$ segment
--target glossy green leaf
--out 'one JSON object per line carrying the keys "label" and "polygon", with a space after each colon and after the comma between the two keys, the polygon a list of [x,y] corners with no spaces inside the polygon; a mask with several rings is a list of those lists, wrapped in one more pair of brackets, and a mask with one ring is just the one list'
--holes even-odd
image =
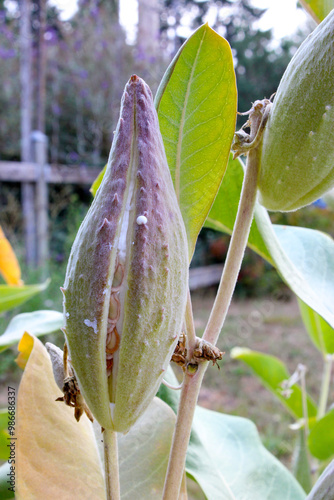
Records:
{"label": "glossy green leaf", "polygon": [[[334,313],[333,309],[334,297],[334,242],[331,237],[319,231],[311,229],[296,227],[273,225],[266,210],[257,203],[255,210],[255,227],[254,222],[250,233],[249,246],[260,255],[270,262],[273,263],[281,277],[296,295],[325,319],[334,328]],[[223,232],[231,233],[241,189],[243,176],[243,165],[240,159],[234,161],[230,159],[227,171],[214,204],[210,212],[206,225]],[[225,199],[228,209],[223,209]],[[231,192],[232,202],[228,200]]]}
{"label": "glossy green leaf", "polygon": [[5,462],[0,468],[0,496],[1,500],[8,500],[15,497],[15,493],[14,492],[9,490],[11,486],[7,481],[9,480],[8,474],[10,473],[10,464],[7,463],[9,462]]}
{"label": "glossy green leaf", "polygon": [[308,438],[308,443],[309,449],[313,456],[321,460],[326,460],[334,455],[334,410],[331,410],[322,418],[316,422],[311,431]]}
{"label": "glossy green leaf", "polygon": [[0,410],[0,460],[8,460],[9,454],[9,449],[7,445],[8,445],[9,441],[9,435],[7,431],[8,427],[8,413],[7,408]]}
{"label": "glossy green leaf", "polygon": [[323,355],[330,354],[334,354],[334,329],[319,315],[303,302],[300,300],[298,300],[302,318],[306,329],[311,339],[317,348],[321,351]]}
{"label": "glossy green leaf", "polygon": [[0,313],[10,310],[22,304],[31,298],[35,295],[46,289],[50,282],[50,279],[41,284],[31,285],[18,286],[0,285]]}
{"label": "glossy green leaf", "polygon": [[[208,500],[235,500],[239,499],[252,500],[266,499],[275,500],[300,500],[305,499],[305,494],[296,480],[282,464],[268,452],[262,444],[255,426],[252,422],[246,419],[214,412],[197,406],[194,418],[186,462],[186,473],[199,484]],[[179,392],[171,390],[165,386],[161,386],[158,395],[176,411],[179,398]],[[170,368],[165,377],[172,385],[177,385],[177,381]]]}
{"label": "glossy green leaf", "polygon": [[304,9],[307,11],[318,24],[325,18],[334,7],[334,0],[299,0]]}
{"label": "glossy green leaf", "polygon": [[57,331],[57,330],[61,329],[64,323],[63,314],[57,311],[49,310],[42,310],[29,313],[23,313],[12,318],[5,331],[0,337],[0,352],[19,341],[26,330],[33,336],[40,336]]}
{"label": "glossy green leaf", "polygon": [[[288,410],[292,414],[295,419],[303,419],[302,394],[299,385],[295,384],[291,389],[291,394],[289,398],[283,397],[281,383],[290,378],[290,374],[284,364],[276,357],[245,348],[234,347],[231,352],[231,358],[241,360],[250,367],[259,378],[263,385],[275,395]],[[316,416],[317,410],[316,406],[312,399],[308,396],[308,417]]]}
{"label": "glossy green leaf", "polygon": [[226,168],[235,127],[236,113],[236,86],[232,55],[229,43],[206,24],[199,28],[182,47],[167,70],[158,90],[155,102],[158,113],[160,126],[168,162],[175,189],[187,230],[190,258],[193,253],[198,234],[205,221],[218,190]]}

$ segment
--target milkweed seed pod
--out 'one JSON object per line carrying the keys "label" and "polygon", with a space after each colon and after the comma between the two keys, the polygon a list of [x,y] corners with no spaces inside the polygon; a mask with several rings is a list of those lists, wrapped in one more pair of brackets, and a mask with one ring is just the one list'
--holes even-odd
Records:
{"label": "milkweed seed pod", "polygon": [[261,203],[269,210],[292,211],[313,202],[334,185],[334,9],[327,17],[302,44],[290,62],[281,80],[264,134],[263,140],[259,186]]}
{"label": "milkweed seed pod", "polygon": [[181,329],[185,307],[188,282],[188,253],[185,230],[168,167],[151,92],[145,82],[133,75],[124,89],[120,116],[104,178],[90,209],[79,230],[70,255],[63,292],[64,298],[65,334],[71,362],[83,396],[89,408],[102,427],[125,433],[149,405],[157,390],[171,357]]}

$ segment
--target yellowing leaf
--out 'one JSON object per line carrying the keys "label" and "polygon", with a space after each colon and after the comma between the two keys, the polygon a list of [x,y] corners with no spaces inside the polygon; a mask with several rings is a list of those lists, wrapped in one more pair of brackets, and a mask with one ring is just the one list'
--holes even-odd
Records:
{"label": "yellowing leaf", "polygon": [[18,346],[19,354],[17,358],[16,357],[16,362],[20,368],[24,370],[34,345],[34,337],[32,337],[29,333],[25,332],[21,339]]}
{"label": "yellowing leaf", "polygon": [[[51,363],[47,352],[42,343],[36,338],[26,333],[20,343],[20,350],[23,356],[28,358],[19,389],[17,405],[17,442],[21,444],[17,448],[17,469],[19,473],[17,477],[16,494],[17,500],[38,499],[49,500],[53,499],[70,500],[77,498],[81,500],[105,500],[104,484],[100,462],[93,431],[92,425],[84,415],[78,423],[73,417],[73,409],[60,402],[55,401],[61,394],[53,378]],[[32,349],[28,337],[33,341]]]}
{"label": "yellowing leaf", "polygon": [[21,272],[18,261],[14,252],[0,225],[0,273],[3,277],[7,284],[12,285],[17,285],[22,286],[23,282],[21,279]]}

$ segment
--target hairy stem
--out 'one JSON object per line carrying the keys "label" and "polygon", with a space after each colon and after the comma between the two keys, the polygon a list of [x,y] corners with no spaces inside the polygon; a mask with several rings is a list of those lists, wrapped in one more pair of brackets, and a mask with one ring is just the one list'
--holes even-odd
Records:
{"label": "hairy stem", "polygon": [[163,495],[163,500],[178,500],[184,471],[186,454],[189,441],[192,423],[200,388],[207,364],[207,361],[198,368],[197,372],[193,375],[186,373],[184,378],[181,395],[176,425],[173,438]]}
{"label": "hairy stem", "polygon": [[325,415],[326,411],[327,404],[329,391],[330,382],[333,357],[332,355],[325,355],[324,360],[323,374],[322,378],[321,389],[318,408],[317,419],[321,418]]}
{"label": "hairy stem", "polygon": [[[247,167],[244,179],[238,211],[228,252],[218,292],[203,338],[215,345],[225,319],[235,286],[246,246],[253,216],[256,199],[259,162],[259,152],[257,148],[248,153]],[[203,362],[198,367],[197,373],[193,374],[186,372],[184,379],[168,467],[165,484],[163,500],[178,500],[184,470],[187,448],[191,431],[191,427],[199,392],[202,381],[208,362]],[[189,321],[189,310],[186,315]],[[189,323],[186,318],[187,328]],[[189,299],[187,309],[191,301]]]}
{"label": "hairy stem", "polygon": [[119,475],[118,458],[117,433],[109,429],[105,429],[103,433],[104,453],[105,475],[106,499],[109,500],[120,500],[120,492]]}
{"label": "hairy stem", "polygon": [[190,291],[188,287],[187,303],[186,305],[185,318],[186,334],[187,340],[187,344],[188,356],[191,360],[193,353],[194,348],[195,350],[196,340],[196,335],[194,323],[192,307]]}
{"label": "hairy stem", "polygon": [[246,247],[253,216],[256,199],[260,150],[257,148],[248,153],[247,165],[236,219],[219,287],[217,294],[203,337],[203,339],[213,344],[216,343],[225,320],[232,297]]}

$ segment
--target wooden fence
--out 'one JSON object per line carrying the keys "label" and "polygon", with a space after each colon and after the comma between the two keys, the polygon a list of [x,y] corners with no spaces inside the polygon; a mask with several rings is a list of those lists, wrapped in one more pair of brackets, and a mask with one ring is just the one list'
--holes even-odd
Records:
{"label": "wooden fence", "polygon": [[21,182],[21,193],[24,227],[24,239],[26,255],[26,263],[30,265],[45,268],[49,257],[48,214],[49,203],[48,194],[48,184],[62,184],[67,183],[81,185],[91,185],[101,170],[100,168],[83,166],[51,165],[47,164],[47,137],[40,132],[34,132],[31,137],[31,156],[34,161],[28,162],[0,162],[0,182]]}
{"label": "wooden fence", "polygon": [[[48,184],[62,184],[91,185],[100,172],[101,168],[83,166],[55,165],[50,165],[46,163],[47,140],[45,135],[38,132],[33,135],[32,146],[32,154],[34,162],[0,162],[0,182],[9,182],[22,183],[22,208],[23,212],[26,258],[27,264],[40,267],[46,271],[49,256],[48,211],[49,202],[48,197]],[[223,266],[222,264],[190,269],[189,282],[190,290],[216,285],[219,281]]]}

